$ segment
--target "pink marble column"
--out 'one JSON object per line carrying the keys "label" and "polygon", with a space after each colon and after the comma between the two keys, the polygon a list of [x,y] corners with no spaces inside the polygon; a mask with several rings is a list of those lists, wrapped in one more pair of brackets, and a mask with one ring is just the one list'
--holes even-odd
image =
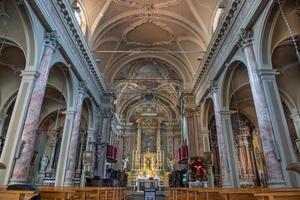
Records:
{"label": "pink marble column", "polygon": [[243,49],[247,62],[247,67],[249,79],[257,117],[259,127],[260,135],[263,147],[265,160],[268,173],[268,178],[267,176],[269,186],[284,185],[284,181],[279,160],[276,157],[276,148],[274,135],[271,122],[270,113],[269,115],[266,99],[263,88],[263,85],[259,75],[257,64],[252,41],[253,41],[252,36],[253,35],[251,31],[242,30],[241,37],[241,45]]}
{"label": "pink marble column", "polygon": [[59,46],[57,38],[56,32],[46,33],[45,42],[45,46],[43,56],[40,65],[39,70],[39,74],[35,82],[32,94],[27,113],[23,130],[21,138],[22,142],[19,153],[17,157],[12,176],[11,183],[26,183],[29,174],[29,170],[31,163],[35,142],[39,119],[45,92],[49,74],[50,68],[50,63],[55,50]]}
{"label": "pink marble column", "polygon": [[226,133],[223,129],[221,120],[220,109],[220,105],[217,92],[217,87],[213,86],[211,89],[213,100],[215,118],[216,126],[217,133],[218,145],[220,160],[220,164],[221,170],[220,168],[222,179],[222,185],[223,187],[232,186],[232,181],[230,177],[230,171],[228,162],[229,158],[224,134]]}
{"label": "pink marble column", "polygon": [[78,152],[78,148],[77,150],[79,139],[80,126],[82,109],[86,89],[84,83],[81,83],[79,87],[78,97],[77,101],[76,112],[73,125],[71,139],[70,139],[68,156],[67,167],[66,172],[64,185],[67,186],[72,186],[73,184],[73,179],[74,173],[76,166],[76,156]]}

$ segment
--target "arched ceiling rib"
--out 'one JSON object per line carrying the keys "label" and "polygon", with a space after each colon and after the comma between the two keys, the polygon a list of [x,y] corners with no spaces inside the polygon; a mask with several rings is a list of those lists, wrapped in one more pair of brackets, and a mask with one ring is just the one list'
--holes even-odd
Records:
{"label": "arched ceiling rib", "polygon": [[[90,24],[88,40],[95,58],[98,63],[99,71],[103,74],[108,85],[117,91],[117,105],[122,113],[125,110],[130,111],[138,109],[141,104],[130,104],[123,102],[135,99],[140,99],[148,92],[169,100],[162,102],[161,108],[170,115],[170,113],[177,115],[178,111],[176,107],[182,90],[189,90],[198,69],[200,59],[204,54],[209,43],[213,33],[213,29],[212,25],[215,20],[215,15],[219,4],[224,0],[113,0],[104,0],[100,1],[92,0],[80,0],[88,12],[86,14]],[[140,72],[128,78],[116,81],[116,77],[127,67],[129,72],[136,70]],[[172,80],[172,76],[169,76],[172,71],[176,72],[179,81]],[[146,73],[151,74],[153,80],[148,80]],[[167,104],[168,101],[173,102],[169,109]],[[152,104],[160,105],[153,101]],[[165,71],[160,68],[155,65],[162,67]]]}

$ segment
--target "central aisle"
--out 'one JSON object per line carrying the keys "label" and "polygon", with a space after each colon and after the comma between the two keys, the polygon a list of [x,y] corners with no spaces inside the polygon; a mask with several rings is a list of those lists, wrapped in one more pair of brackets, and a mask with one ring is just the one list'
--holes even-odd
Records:
{"label": "central aisle", "polygon": [[[131,200],[144,200],[144,192],[134,192],[132,195]],[[157,192],[156,195],[156,200],[165,200],[167,199],[165,193],[166,192]]]}

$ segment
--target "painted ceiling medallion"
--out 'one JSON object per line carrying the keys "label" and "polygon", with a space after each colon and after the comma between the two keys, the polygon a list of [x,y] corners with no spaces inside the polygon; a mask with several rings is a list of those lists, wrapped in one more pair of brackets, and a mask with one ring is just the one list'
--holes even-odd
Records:
{"label": "painted ceiling medallion", "polygon": [[134,8],[138,8],[153,9],[157,9],[164,8],[177,5],[178,4],[183,0],[115,0],[117,3],[123,6]]}
{"label": "painted ceiling medallion", "polygon": [[[123,32],[122,37],[123,41],[128,45],[145,46],[153,46],[166,45],[170,44],[175,41],[175,36],[172,31],[167,25],[155,20],[151,19],[143,19],[141,20],[136,22],[132,24]],[[149,37],[149,34],[151,34],[151,37]]]}

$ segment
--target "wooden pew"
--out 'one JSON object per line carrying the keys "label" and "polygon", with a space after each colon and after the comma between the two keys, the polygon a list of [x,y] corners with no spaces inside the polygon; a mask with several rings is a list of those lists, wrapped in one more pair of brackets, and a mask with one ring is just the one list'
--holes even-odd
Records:
{"label": "wooden pew", "polygon": [[168,200],[300,200],[300,188],[284,188],[280,189],[260,188],[241,188],[235,189],[213,188],[168,188]]}
{"label": "wooden pew", "polygon": [[34,197],[38,195],[40,193],[36,191],[14,190],[7,190],[6,187],[2,187],[1,189],[0,187],[0,200],[29,200]]}
{"label": "wooden pew", "polygon": [[42,200],[125,200],[127,199],[126,192],[125,188],[116,188],[96,187],[41,187],[40,189]]}
{"label": "wooden pew", "polygon": [[41,199],[44,200],[69,200],[71,199],[73,194],[74,194],[74,189],[71,187],[41,187],[39,188]]}
{"label": "wooden pew", "polygon": [[254,197],[256,197],[256,199],[269,200],[299,200],[300,198],[300,191],[289,191],[283,192],[281,191],[277,192],[279,191],[275,192],[263,192],[255,194],[254,193]]}

